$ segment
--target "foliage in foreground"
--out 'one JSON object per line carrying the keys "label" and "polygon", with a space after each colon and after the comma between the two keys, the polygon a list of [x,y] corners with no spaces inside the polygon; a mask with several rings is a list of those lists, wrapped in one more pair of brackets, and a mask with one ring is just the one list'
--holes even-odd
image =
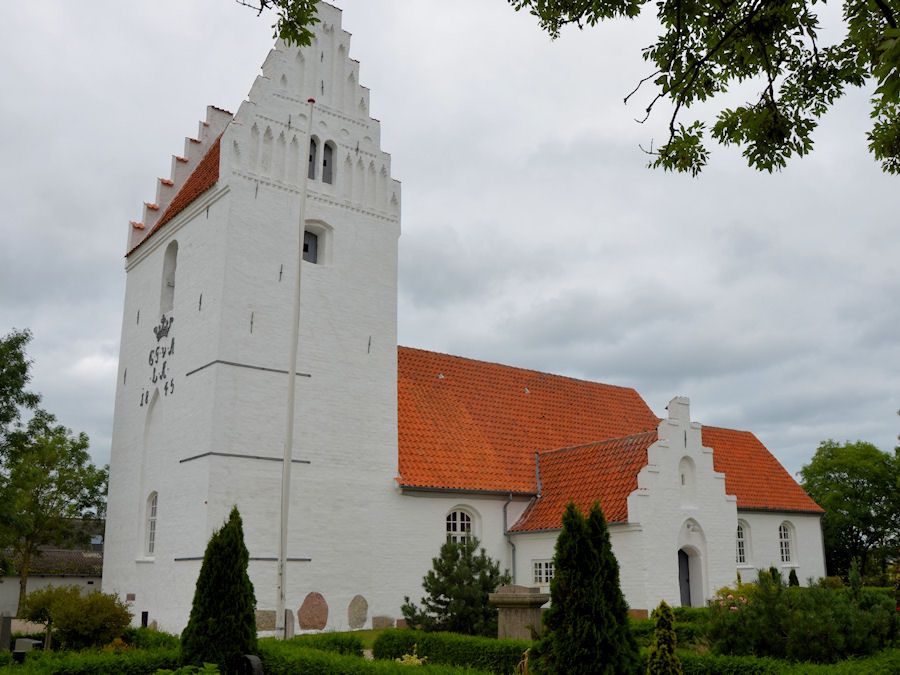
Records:
{"label": "foliage in foreground", "polygon": [[649,649],[647,675],[682,675],[682,667],[679,659],[675,652],[677,641],[674,625],[675,620],[674,613],[669,605],[662,600],[654,612],[655,625],[653,639]]}
{"label": "foliage in foreground", "polygon": [[105,645],[122,635],[131,620],[131,613],[126,604],[119,599],[117,595],[94,592],[82,595],[78,586],[55,587],[51,585],[34,591],[26,596],[21,612],[22,618],[45,625],[45,647],[50,648],[51,634],[58,640],[62,648],[75,650]]}
{"label": "foliage in foreground", "polygon": [[352,633],[331,633],[308,634],[295,637],[290,641],[304,647],[341,654],[363,657],[364,644],[358,636]]}
{"label": "foliage in foreground", "polygon": [[736,589],[723,589],[710,606],[709,637],[714,651],[724,654],[766,656],[795,661],[833,663],[850,657],[867,655],[897,644],[900,636],[900,620],[892,597],[876,591],[861,589],[857,595],[833,590],[819,584],[807,588],[786,586],[782,581],[761,570],[756,584],[745,584]]}
{"label": "foliage in foreground", "polygon": [[534,644],[527,641],[458,635],[453,633],[430,633],[409,629],[390,629],[382,632],[375,641],[373,648],[373,656],[377,659],[392,660],[414,652],[420,657],[427,657],[429,664],[445,664],[470,667],[493,673],[504,674],[512,673],[523,657],[524,652]]}
{"label": "foliage in foreground", "polygon": [[488,556],[475,537],[471,536],[460,542],[446,541],[441,547],[439,556],[432,559],[433,569],[428,571],[423,580],[423,586],[427,595],[421,599],[423,606],[421,610],[407,596],[401,610],[409,626],[421,627],[425,631],[446,631],[468,635],[497,636],[498,610],[488,600],[489,594],[496,591],[499,586],[510,583],[508,571],[501,574],[499,564]]}
{"label": "foliage in foreground", "polygon": [[[382,660],[368,661],[358,657],[322,651],[303,646],[302,642],[294,640],[283,642],[271,639],[264,639],[259,641],[259,653],[266,675],[293,675],[297,673],[318,673],[324,675],[368,675],[407,674],[411,672],[409,666],[397,663],[392,660]],[[431,675],[480,675],[486,672],[472,668],[435,664],[429,658],[427,672]]]}
{"label": "foliage in foreground", "polygon": [[237,672],[241,655],[255,654],[257,645],[256,633],[254,589],[247,572],[249,554],[244,542],[242,523],[238,510],[234,507],[222,528],[213,533],[209,541],[198,577],[189,623],[181,635],[182,658],[185,665],[191,664],[216,663],[226,673]]}
{"label": "foliage in foreground", "polygon": [[162,650],[137,650],[101,653],[93,652],[29,652],[23,665],[13,665],[0,669],[0,672],[12,675],[106,675],[113,673],[120,675],[143,675],[154,673],[160,669],[170,669],[178,667],[179,653],[175,648]]}
{"label": "foliage in foreground", "polygon": [[630,630],[626,603],[619,585],[619,567],[612,550],[606,522],[598,502],[593,505],[586,519],[573,503],[569,503],[562,517],[562,530],[557,539],[554,560],[554,577],[550,583],[551,605],[544,615],[545,636],[539,646],[542,672],[564,674],[633,673],[638,669],[638,648]]}
{"label": "foliage in foreground", "polygon": [[[870,150],[886,172],[900,173],[900,5],[896,0],[843,0],[842,31],[830,25],[825,33],[815,7],[817,0],[702,0],[692,3],[676,0],[659,0],[650,6],[661,26],[657,42],[642,49],[649,72],[625,98],[626,102],[644,86],[650,87],[644,106],[647,120],[662,99],[669,115],[667,140],[657,148],[649,147],[653,167],[697,174],[707,163],[706,131],[720,144],[741,146],[748,165],[762,171],[780,170],[792,156],[802,156],[813,150],[812,134],[820,119],[849,88],[869,85],[873,125],[867,136]],[[592,26],[604,20],[634,19],[647,10],[648,0],[507,0],[516,11],[525,9],[538,18],[541,27],[555,40],[567,25]],[[309,29],[317,20],[314,0],[236,0],[259,11],[270,8],[277,11],[276,34],[290,43],[309,44],[312,34]],[[722,96],[734,88],[753,91],[750,102],[721,109],[710,126],[709,120],[682,120],[690,106]]]}

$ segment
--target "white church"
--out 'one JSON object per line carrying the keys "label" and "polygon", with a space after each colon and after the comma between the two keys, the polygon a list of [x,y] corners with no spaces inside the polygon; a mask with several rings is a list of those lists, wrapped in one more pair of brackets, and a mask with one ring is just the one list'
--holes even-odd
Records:
{"label": "white church", "polygon": [[720,588],[770,565],[805,580],[825,575],[820,509],[752,433],[705,426],[691,419],[688,399],[674,397],[660,420],[635,390],[397,345],[397,290],[401,202],[389,155],[380,148],[380,123],[369,116],[369,91],[359,83],[359,64],[349,57],[350,35],[341,28],[341,10],[320,2],[314,41],[302,50],[277,43],[236,115],[210,106],[197,138],[188,140],[138,222],[130,223],[102,587],[128,600],[136,619],[177,634],[185,627],[207,538],[237,504],[243,519],[261,632],[276,628],[282,474],[294,287],[299,255],[301,185],[306,175],[302,275],[285,590],[289,625],[299,630],[341,630],[395,625],[405,596],[420,600],[422,578],[445,538],[477,536],[489,554],[513,575],[514,583],[546,589],[553,574],[552,556],[564,505],[573,500],[584,510],[599,499],[609,524],[623,591],[632,611],[640,615],[664,600],[673,605],[701,605]]}

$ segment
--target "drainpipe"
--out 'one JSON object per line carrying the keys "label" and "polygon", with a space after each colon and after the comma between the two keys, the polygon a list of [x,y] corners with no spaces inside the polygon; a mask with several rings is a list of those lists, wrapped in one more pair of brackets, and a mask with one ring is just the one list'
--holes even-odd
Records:
{"label": "drainpipe", "polygon": [[516,545],[512,540],[508,530],[508,521],[507,510],[508,506],[512,501],[512,495],[510,491],[508,500],[503,507],[503,522],[504,534],[511,549],[512,584],[516,584]]}

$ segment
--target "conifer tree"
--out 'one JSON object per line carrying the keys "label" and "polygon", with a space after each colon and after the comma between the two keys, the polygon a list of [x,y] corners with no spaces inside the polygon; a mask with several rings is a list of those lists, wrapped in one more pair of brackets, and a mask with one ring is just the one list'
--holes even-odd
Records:
{"label": "conifer tree", "polygon": [[255,618],[255,598],[253,586],[247,572],[249,554],[244,542],[241,517],[235,505],[225,524],[210,537],[198,578],[189,621],[181,637],[182,661],[186,664],[216,663],[224,673],[237,673],[242,655],[255,653],[257,646]]}
{"label": "conifer tree", "polygon": [[682,675],[683,671],[681,663],[675,651],[677,640],[674,624],[674,613],[672,609],[665,601],[662,601],[654,613],[654,627],[653,640],[649,648],[647,675]]}
{"label": "conifer tree", "polygon": [[540,646],[543,672],[568,675],[631,674],[637,672],[639,665],[638,648],[629,628],[626,603],[620,589],[618,564],[612,551],[607,525],[598,502],[594,504],[586,519],[573,504],[567,506],[562,520],[563,528],[557,540],[554,561],[554,576],[550,585],[551,605],[544,618],[546,634]]}

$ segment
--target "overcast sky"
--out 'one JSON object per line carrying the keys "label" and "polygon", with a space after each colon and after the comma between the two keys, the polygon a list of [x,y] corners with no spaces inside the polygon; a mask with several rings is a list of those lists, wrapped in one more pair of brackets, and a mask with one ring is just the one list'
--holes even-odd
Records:
{"label": "overcast sky", "polygon": [[[884,176],[866,150],[867,92],[852,95],[827,116],[815,136],[815,152],[776,175],[759,174],[746,166],[737,150],[714,147],[709,165],[698,179],[649,170],[640,147],[666,140],[666,111],[639,125],[646,94],[626,107],[621,100],[647,71],[639,52],[656,34],[651,19],[568,31],[551,43],[529,15],[514,13],[504,0],[336,0],[352,38],[350,56],[360,62],[360,82],[371,89],[371,113],[382,122],[382,148],[392,155],[392,175],[404,184],[400,262],[399,339],[402,344],[636,388],[658,416],[675,394],[691,397],[693,418],[705,424],[752,430],[793,474],[809,461],[821,439],[864,439],[890,451],[900,430],[900,373],[899,178]],[[90,0],[5,3],[0,11],[0,335],[15,327],[32,329],[33,387],[64,425],[89,434],[95,462],[108,462],[125,276],[123,262],[129,220],[141,220],[142,202],[154,200],[156,177],[169,177],[171,154],[182,154],[185,135],[193,137],[209,103],[236,112],[272,45],[271,15],[260,17],[228,0]]]}

